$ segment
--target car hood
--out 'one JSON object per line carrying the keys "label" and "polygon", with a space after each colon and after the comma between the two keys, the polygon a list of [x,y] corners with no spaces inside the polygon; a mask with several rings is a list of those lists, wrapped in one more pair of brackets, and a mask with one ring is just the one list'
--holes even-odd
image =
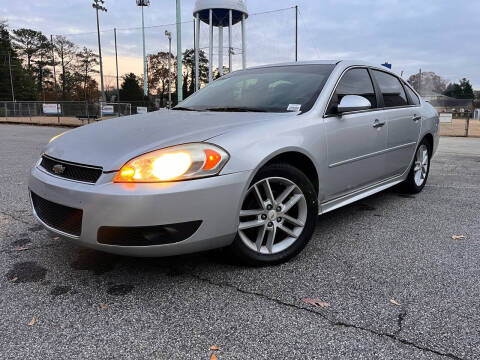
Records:
{"label": "car hood", "polygon": [[240,127],[248,126],[256,122],[273,120],[278,117],[293,116],[289,113],[236,113],[214,112],[196,112],[161,110],[152,113],[122,117],[98,122],[71,130],[49,144],[44,150],[45,154],[58,159],[83,164],[102,167],[104,171],[114,171],[119,169],[129,160],[144,153],[179,144],[194,142],[202,142]]}

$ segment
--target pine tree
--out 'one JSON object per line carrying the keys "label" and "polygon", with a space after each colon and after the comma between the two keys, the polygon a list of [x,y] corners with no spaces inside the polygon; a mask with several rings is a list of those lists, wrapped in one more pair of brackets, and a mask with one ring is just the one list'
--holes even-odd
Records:
{"label": "pine tree", "polygon": [[[29,72],[22,67],[22,62],[18,55],[17,51],[13,48],[12,44],[6,23],[0,23],[0,100],[7,101],[12,101],[14,96],[16,101],[29,101],[36,100],[36,88],[33,78]],[[13,97],[12,95],[12,82],[13,84]]]}

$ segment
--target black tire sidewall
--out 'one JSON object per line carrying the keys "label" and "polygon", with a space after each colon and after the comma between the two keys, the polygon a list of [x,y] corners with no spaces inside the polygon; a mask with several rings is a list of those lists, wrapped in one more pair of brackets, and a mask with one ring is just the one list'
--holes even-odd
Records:
{"label": "black tire sidewall", "polygon": [[[431,148],[429,143],[424,139],[418,146],[415,151],[414,158],[410,171],[404,184],[404,189],[412,193],[418,193],[422,191],[426,184],[429,176],[431,161]],[[422,185],[418,186],[415,181],[415,170],[414,172],[416,158],[418,150],[423,144],[427,147],[428,155],[428,164],[427,173]]]}
{"label": "black tire sidewall", "polygon": [[274,254],[261,254],[252,250],[245,245],[238,234],[230,248],[231,254],[244,263],[257,266],[277,264],[287,261],[295,256],[305,247],[312,236],[318,215],[318,203],[317,194],[311,182],[303,172],[291,165],[282,163],[270,164],[259,170],[253,179],[249,187],[263,179],[273,177],[283,177],[295,183],[301,190],[306,198],[307,206],[307,218],[305,226],[299,238],[289,247],[281,252]]}

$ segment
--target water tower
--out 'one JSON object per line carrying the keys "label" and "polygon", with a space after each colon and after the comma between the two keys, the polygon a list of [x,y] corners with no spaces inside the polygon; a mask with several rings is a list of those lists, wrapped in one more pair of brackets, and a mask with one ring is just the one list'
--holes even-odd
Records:
{"label": "water tower", "polygon": [[196,86],[197,91],[199,87],[199,58],[200,36],[200,28],[201,22],[205,23],[209,25],[209,83],[213,78],[213,35],[214,27],[218,28],[218,36],[219,40],[218,51],[218,64],[219,74],[223,76],[223,28],[228,26],[228,44],[229,66],[230,71],[232,71],[232,57],[233,53],[232,42],[232,27],[238,23],[241,23],[242,29],[242,63],[244,70],[246,67],[246,49],[245,26],[245,21],[249,15],[244,0],[197,0],[195,6],[193,14],[195,18],[195,27],[196,31],[195,48]]}

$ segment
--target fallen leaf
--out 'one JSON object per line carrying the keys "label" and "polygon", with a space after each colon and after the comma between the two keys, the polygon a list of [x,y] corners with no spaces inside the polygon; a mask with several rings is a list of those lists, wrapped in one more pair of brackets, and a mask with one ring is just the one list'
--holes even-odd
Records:
{"label": "fallen leaf", "polygon": [[108,305],[102,304],[100,304],[100,309],[103,310],[107,310],[108,309]]}
{"label": "fallen leaf", "polygon": [[400,306],[402,305],[395,300],[396,299],[391,299],[390,302],[395,305]]}
{"label": "fallen leaf", "polygon": [[28,324],[28,326],[33,326],[35,324],[36,320],[35,316],[34,318],[33,316],[31,320]]}
{"label": "fallen leaf", "polygon": [[215,353],[212,353],[210,360],[217,360],[218,359]]}
{"label": "fallen leaf", "polygon": [[465,239],[465,236],[461,235],[452,235],[452,239],[454,240]]}
{"label": "fallen leaf", "polygon": [[24,251],[29,249],[26,247],[18,247],[14,249],[16,250],[14,251]]}
{"label": "fallen leaf", "polygon": [[219,347],[214,345],[212,346],[211,346],[210,350],[214,351],[218,351],[219,349]]}
{"label": "fallen leaf", "polygon": [[11,282],[16,282],[18,279],[18,277],[15,277],[9,280]]}
{"label": "fallen leaf", "polygon": [[318,307],[322,307],[322,308],[330,306],[329,305],[328,303],[318,299],[303,298],[302,301],[308,304]]}

